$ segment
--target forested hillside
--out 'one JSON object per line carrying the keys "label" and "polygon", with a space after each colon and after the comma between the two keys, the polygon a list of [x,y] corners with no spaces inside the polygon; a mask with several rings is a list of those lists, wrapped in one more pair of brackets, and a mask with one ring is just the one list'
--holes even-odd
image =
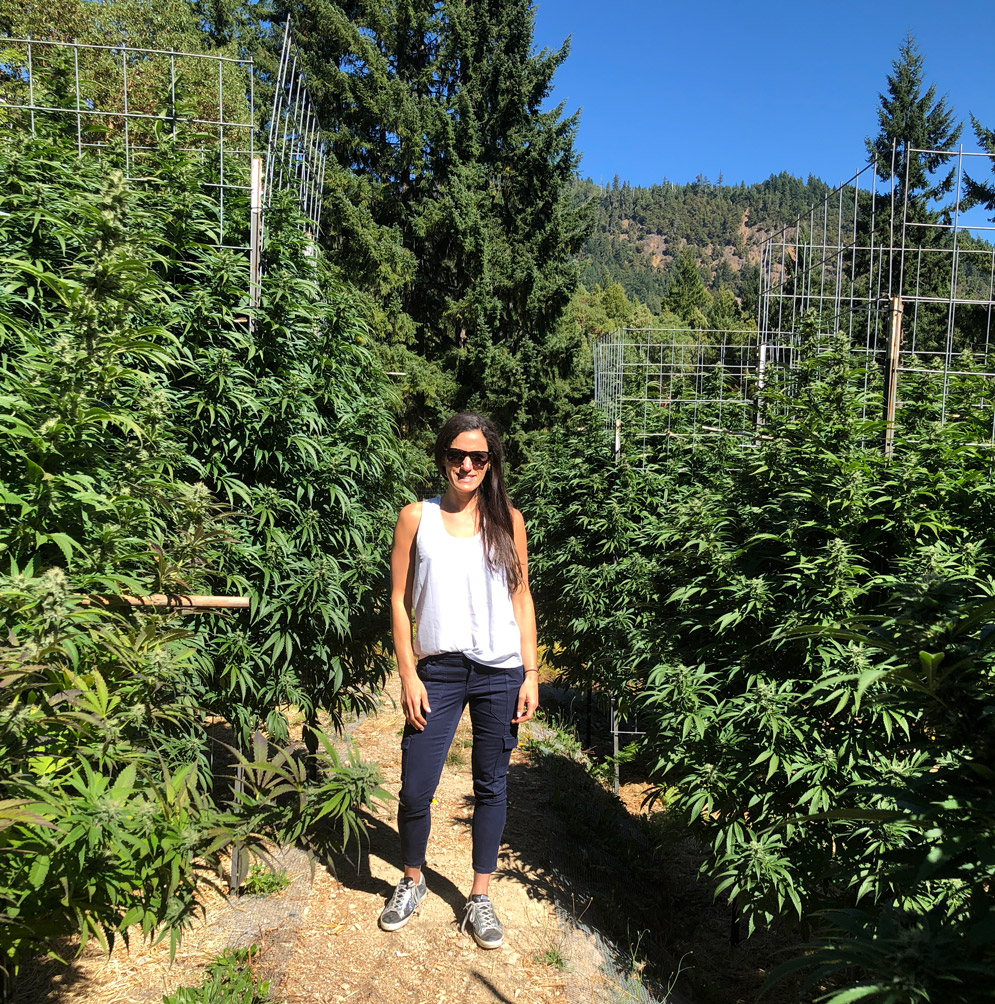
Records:
{"label": "forested hillside", "polygon": [[732,290],[746,315],[755,315],[759,244],[772,232],[788,224],[823,198],[831,187],[811,175],[805,181],[782,172],[760,183],[729,185],[700,176],[694,182],[683,184],[666,181],[647,187],[633,186],[616,176],[610,185],[599,187],[589,180],[577,183],[584,199],[594,204],[596,217],[593,232],[584,245],[582,281],[588,289],[619,282],[627,295],[644,303],[654,315],[662,311],[672,275],[672,264],[685,247],[691,250],[705,286],[713,295],[723,289]]}

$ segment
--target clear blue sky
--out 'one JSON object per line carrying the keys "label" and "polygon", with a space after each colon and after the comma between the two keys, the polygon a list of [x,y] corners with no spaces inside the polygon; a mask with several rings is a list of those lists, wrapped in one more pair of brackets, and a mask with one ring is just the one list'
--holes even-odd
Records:
{"label": "clear blue sky", "polygon": [[834,3],[723,0],[537,0],[535,44],[556,47],[571,35],[571,54],[555,76],[553,102],[565,101],[568,113],[581,108],[578,146],[583,153],[580,174],[608,183],[615,174],[637,185],[691,181],[699,174],[730,183],[759,181],[782,170],[801,177],[813,174],[834,185],[846,180],[867,161],[862,139],[876,131],[877,100],[906,31],[916,35],[927,75],[966,125],[961,140],[966,150],[978,149],[967,117],[972,113],[984,124],[995,129],[995,0],[838,0]]}

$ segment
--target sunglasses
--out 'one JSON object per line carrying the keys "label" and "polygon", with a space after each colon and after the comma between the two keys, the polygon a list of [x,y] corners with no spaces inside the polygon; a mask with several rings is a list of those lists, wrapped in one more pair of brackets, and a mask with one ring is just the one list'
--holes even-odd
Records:
{"label": "sunglasses", "polygon": [[463,462],[466,457],[470,458],[473,468],[477,470],[483,469],[489,462],[489,451],[467,451],[451,448],[445,451],[445,458],[448,464],[455,466],[462,466]]}

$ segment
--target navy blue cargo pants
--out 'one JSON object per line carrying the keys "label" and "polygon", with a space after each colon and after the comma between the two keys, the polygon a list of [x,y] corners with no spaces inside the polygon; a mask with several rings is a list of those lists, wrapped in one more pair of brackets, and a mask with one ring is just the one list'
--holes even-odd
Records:
{"label": "navy blue cargo pants", "polygon": [[426,715],[426,726],[421,732],[406,723],[402,740],[402,768],[398,815],[403,864],[410,867],[423,866],[431,824],[431,804],[463,710],[469,703],[473,737],[471,761],[475,801],[472,823],[472,865],[474,872],[491,874],[497,868],[497,857],[506,818],[506,778],[511,751],[517,744],[518,725],[513,725],[518,693],[524,679],[523,666],[499,670],[472,661],[460,653],[447,653],[422,659],[417,665],[418,675],[426,687],[431,712]]}

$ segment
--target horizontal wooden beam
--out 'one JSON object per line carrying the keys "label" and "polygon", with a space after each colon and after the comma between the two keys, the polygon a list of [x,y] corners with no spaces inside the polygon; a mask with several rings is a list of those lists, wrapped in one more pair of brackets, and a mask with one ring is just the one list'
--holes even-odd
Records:
{"label": "horizontal wooden beam", "polygon": [[114,607],[127,606],[146,608],[176,610],[186,610],[193,612],[221,609],[249,609],[249,597],[235,596],[153,594],[140,597],[119,595],[103,596],[95,596],[88,598],[84,602]]}

